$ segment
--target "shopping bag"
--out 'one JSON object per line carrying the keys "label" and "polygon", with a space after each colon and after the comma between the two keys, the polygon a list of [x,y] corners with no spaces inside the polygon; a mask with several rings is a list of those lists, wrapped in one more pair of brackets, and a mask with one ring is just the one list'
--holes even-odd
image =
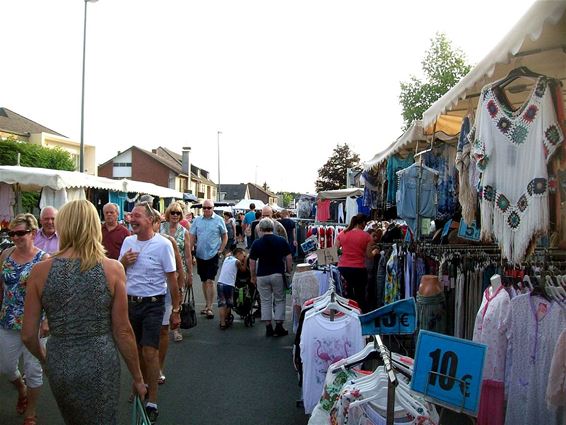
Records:
{"label": "shopping bag", "polygon": [[151,424],[139,395],[135,395],[134,399],[132,411],[132,417],[131,424],[134,425],[151,425]]}
{"label": "shopping bag", "polygon": [[189,329],[197,325],[197,318],[195,308],[194,295],[193,288],[189,287],[185,292],[185,293],[181,307],[180,317],[181,321],[180,326],[183,329]]}

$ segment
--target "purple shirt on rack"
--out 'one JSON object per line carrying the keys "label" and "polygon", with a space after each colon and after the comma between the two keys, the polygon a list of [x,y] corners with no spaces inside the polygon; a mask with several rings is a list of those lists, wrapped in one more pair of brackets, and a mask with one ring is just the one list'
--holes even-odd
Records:
{"label": "purple shirt on rack", "polygon": [[41,228],[37,233],[34,241],[34,245],[38,248],[46,252],[51,255],[59,250],[59,240],[56,232],[50,236],[45,235]]}

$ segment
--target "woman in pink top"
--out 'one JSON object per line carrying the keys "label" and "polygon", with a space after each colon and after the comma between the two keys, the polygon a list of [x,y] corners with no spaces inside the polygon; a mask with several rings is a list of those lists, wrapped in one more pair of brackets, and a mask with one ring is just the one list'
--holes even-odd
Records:
{"label": "woman in pink top", "polygon": [[367,217],[361,213],[352,218],[348,228],[338,235],[336,244],[337,248],[342,248],[342,252],[338,264],[338,268],[343,278],[346,282],[347,296],[353,300],[357,301],[363,312],[366,312],[366,292],[367,282],[366,255],[368,244],[372,243],[372,237],[363,229],[367,223]]}

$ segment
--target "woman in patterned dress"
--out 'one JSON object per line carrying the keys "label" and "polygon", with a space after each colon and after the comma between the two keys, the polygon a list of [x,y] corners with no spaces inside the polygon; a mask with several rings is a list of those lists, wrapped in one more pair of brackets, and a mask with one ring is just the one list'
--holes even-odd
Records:
{"label": "woman in patterned dress", "polygon": [[[179,202],[172,202],[165,211],[165,219],[166,221],[161,224],[160,233],[173,237],[177,241],[177,246],[181,255],[183,270],[185,277],[185,284],[179,288],[182,288],[192,286],[192,268],[193,264],[190,246],[190,242],[189,231],[184,227],[180,223],[184,215],[183,204]],[[183,337],[179,328],[178,328],[173,331],[173,337],[176,342],[182,341]]]}
{"label": "woman in patterned dress", "polygon": [[[18,399],[16,409],[17,413],[24,416],[24,425],[34,425],[36,421],[36,405],[42,383],[43,372],[40,364],[24,346],[21,339],[21,335],[24,312],[24,302],[28,285],[28,280],[32,267],[40,261],[48,257],[48,254],[34,246],[34,240],[38,226],[37,221],[32,214],[18,214],[9,225],[9,234],[15,246],[4,251],[0,257],[1,272],[0,277],[0,295],[1,299],[0,322],[0,373],[7,375],[10,381],[18,391]],[[22,355],[26,381],[24,382],[18,368],[19,359]],[[39,319],[35,334],[39,345]],[[46,332],[46,327],[42,326],[42,337]]]}
{"label": "woman in patterned dress", "polygon": [[[29,278],[25,304],[26,318],[22,330],[22,340],[31,353],[45,365],[51,389],[66,424],[117,424],[120,386],[120,363],[118,352],[122,355],[133,379],[133,390],[143,398],[146,390],[139,364],[138,353],[134,334],[129,321],[124,268],[118,261],[106,258],[103,246],[100,222],[95,206],[85,199],[67,202],[59,212],[55,223],[60,243],[60,251],[51,258],[36,265]],[[38,330],[42,307],[45,311],[50,325],[50,335],[46,348],[39,343]]]}

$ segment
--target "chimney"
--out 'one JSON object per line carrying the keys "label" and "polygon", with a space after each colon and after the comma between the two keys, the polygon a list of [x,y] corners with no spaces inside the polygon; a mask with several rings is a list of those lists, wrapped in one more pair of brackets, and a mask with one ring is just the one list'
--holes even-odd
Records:
{"label": "chimney", "polygon": [[182,167],[183,173],[185,173],[189,178],[190,179],[190,155],[191,147],[183,147],[182,150]]}

